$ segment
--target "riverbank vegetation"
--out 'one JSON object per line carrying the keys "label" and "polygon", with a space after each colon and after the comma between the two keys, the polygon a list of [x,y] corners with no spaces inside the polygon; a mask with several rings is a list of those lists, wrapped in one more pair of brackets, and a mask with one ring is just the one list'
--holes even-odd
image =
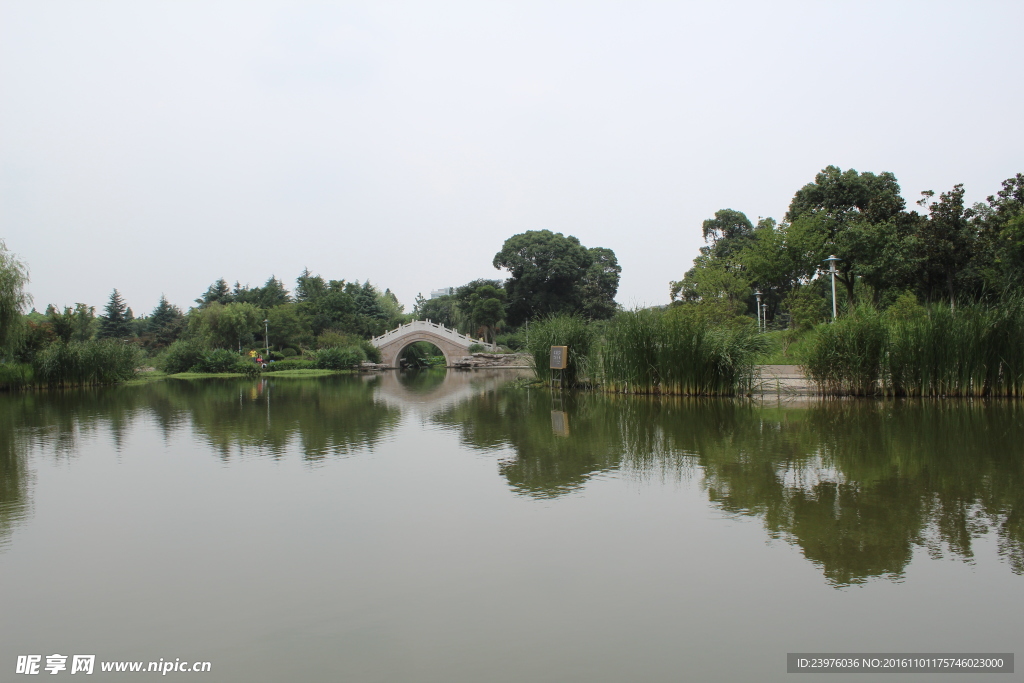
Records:
{"label": "riverbank vegetation", "polygon": [[[256,288],[218,278],[185,312],[162,297],[149,315],[136,316],[115,288],[102,314],[83,302],[22,314],[32,300],[25,290],[28,268],[0,243],[0,388],[118,381],[132,372],[113,369],[109,356],[168,372],[256,372],[280,368],[338,370],[381,359],[370,339],[415,318],[437,322],[496,348],[530,351],[543,378],[549,345],[569,346],[569,367],[560,375],[565,385],[591,385],[618,392],[723,395],[748,392],[756,385],[757,363],[804,365],[825,394],[983,396],[1020,394],[1020,307],[1024,286],[1024,173],[1008,179],[987,201],[968,206],[962,184],[942,193],[923,192],[915,210],[908,209],[895,176],[828,166],[795,193],[782,221],[761,217],[755,225],[741,210],[721,209],[700,225],[705,244],[682,279],[670,283],[670,305],[650,310],[623,311],[615,302],[621,269],[611,248],[584,246],[577,237],[545,230],[527,231],[506,239],[490,265],[508,275],[504,280],[482,278],[417,297],[412,313],[406,313],[394,294],[365,282],[328,279],[304,269],[290,292],[275,275]],[[414,345],[404,351],[403,362],[423,367],[438,362],[438,350]],[[111,345],[84,346],[104,341],[134,348],[115,354]],[[87,372],[80,364],[101,363]]]}

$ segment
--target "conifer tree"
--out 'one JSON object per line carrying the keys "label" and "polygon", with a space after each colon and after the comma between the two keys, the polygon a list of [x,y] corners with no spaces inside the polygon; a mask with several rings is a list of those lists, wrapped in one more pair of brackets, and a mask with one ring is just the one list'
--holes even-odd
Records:
{"label": "conifer tree", "polygon": [[123,338],[133,336],[133,331],[126,304],[116,288],[115,288],[105,309],[105,315],[100,317],[100,329],[97,337],[102,338]]}

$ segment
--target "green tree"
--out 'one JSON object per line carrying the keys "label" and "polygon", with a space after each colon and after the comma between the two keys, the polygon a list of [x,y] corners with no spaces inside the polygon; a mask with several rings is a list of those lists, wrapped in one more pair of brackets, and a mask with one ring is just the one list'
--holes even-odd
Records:
{"label": "green tree", "polygon": [[506,295],[499,281],[494,280],[478,279],[460,287],[456,291],[455,298],[469,323],[469,332],[474,335],[483,337],[489,342],[493,343],[497,327],[503,320],[505,316],[505,305]]}
{"label": "green tree", "polygon": [[117,289],[115,287],[105,309],[105,315],[100,317],[100,327],[97,338],[113,338],[122,339],[133,336],[132,318],[130,316],[130,312]]}
{"label": "green tree", "polygon": [[790,225],[788,232],[789,243],[800,257],[801,277],[809,278],[827,271],[826,258],[833,253],[842,259],[837,265],[837,280],[846,288],[849,300],[854,301],[856,277],[878,274],[873,266],[878,263],[879,254],[903,214],[905,207],[898,182],[892,173],[859,173],[852,169],[844,171],[835,166],[829,166],[815,176],[815,181],[806,185],[795,194],[785,218]]}
{"label": "green tree", "polygon": [[[958,275],[965,269],[973,254],[977,233],[971,221],[973,211],[964,207],[964,189],[962,184],[958,184],[949,192],[941,194],[939,202],[930,202],[928,220],[920,222],[919,238],[925,264],[925,274],[927,287],[926,300],[931,300],[934,286],[944,283],[951,307],[955,308]],[[923,207],[934,194],[930,191],[922,192],[923,197],[918,203]]]}
{"label": "green tree", "polygon": [[31,297],[25,290],[25,286],[29,281],[28,269],[25,263],[9,252],[4,241],[0,239],[0,358],[15,351],[24,333],[25,327],[22,315],[26,307],[30,305]]}
{"label": "green tree", "polygon": [[716,212],[713,218],[705,220],[702,225],[702,231],[705,242],[708,243],[708,252],[719,258],[728,259],[733,257],[753,242],[754,234],[754,227],[744,213],[730,209],[723,209]]}
{"label": "green tree", "polygon": [[419,320],[429,320],[454,329],[460,329],[460,313],[457,300],[454,295],[445,295],[428,299],[418,294],[413,311],[413,318]]}
{"label": "green tree", "polygon": [[184,315],[178,307],[169,303],[162,293],[158,304],[154,309],[148,321],[148,333],[152,338],[155,345],[159,347],[168,345],[177,339],[183,331],[184,323]]}
{"label": "green tree", "polygon": [[[504,286],[508,299],[507,317],[510,324],[518,325],[534,317],[565,313],[582,312],[586,306],[584,286],[596,258],[603,262],[592,275],[590,293],[597,298],[591,305],[592,310],[601,311],[607,304],[607,290],[614,286],[612,297],[617,289],[617,263],[611,250],[602,250],[595,253],[583,246],[576,237],[542,230],[522,233],[509,238],[493,259],[494,268],[505,268],[510,275]],[[607,267],[606,278],[599,277]]]}
{"label": "green tree", "polygon": [[619,285],[621,270],[614,252],[609,248],[595,247],[588,250],[592,261],[585,274],[580,287],[582,302],[581,312],[586,318],[598,320],[611,318],[619,308],[614,299]]}
{"label": "green tree", "polygon": [[225,279],[220,277],[217,281],[212,284],[201,297],[195,300],[199,307],[203,308],[213,303],[225,304],[230,303],[233,299],[231,291]]}

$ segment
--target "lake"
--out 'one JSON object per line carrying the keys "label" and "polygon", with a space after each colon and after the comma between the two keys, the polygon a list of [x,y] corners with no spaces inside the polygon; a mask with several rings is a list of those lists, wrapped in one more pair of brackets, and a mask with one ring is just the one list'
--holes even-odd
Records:
{"label": "lake", "polygon": [[[509,385],[517,371],[439,371],[408,374],[156,382],[125,387],[0,394],[0,668],[14,673],[18,656],[95,654],[95,680],[151,680],[153,674],[103,673],[101,661],[211,662],[210,673],[170,672],[169,678],[222,681],[786,681],[786,652],[1014,652],[1024,630],[1024,409],[1020,402],[690,399],[573,394]],[[977,675],[944,674],[942,681],[977,680]],[[875,674],[871,681],[908,680],[904,675]],[[811,673],[796,680],[834,679]]]}

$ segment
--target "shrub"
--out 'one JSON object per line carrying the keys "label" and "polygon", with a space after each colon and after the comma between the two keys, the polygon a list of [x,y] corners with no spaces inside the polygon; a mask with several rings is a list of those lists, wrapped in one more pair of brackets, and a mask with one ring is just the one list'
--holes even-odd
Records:
{"label": "shrub", "polygon": [[180,339],[169,345],[160,360],[159,367],[168,374],[187,372],[197,365],[203,356],[205,349],[201,344],[193,340],[186,340]]}
{"label": "shrub", "polygon": [[[190,369],[195,372],[212,373],[234,372],[241,371],[236,369],[239,361],[242,360],[237,353],[224,349],[215,349],[202,354],[199,361]],[[243,361],[254,365],[256,364],[251,361]]]}
{"label": "shrub", "polygon": [[478,353],[483,352],[487,349],[484,345],[477,343],[472,343],[468,348],[468,353]]}
{"label": "shrub", "polygon": [[284,358],[292,357],[297,355],[297,351],[293,348],[288,347],[283,349],[279,354]]}
{"label": "shrub", "polygon": [[497,335],[495,339],[495,343],[502,347],[506,348],[512,351],[518,351],[524,349],[526,345],[525,331],[521,328],[515,332]]}
{"label": "shrub", "polygon": [[339,370],[350,368],[357,365],[366,359],[366,353],[358,346],[350,346],[346,347],[333,347],[320,350],[316,353],[315,367],[321,369]]}
{"label": "shrub", "polygon": [[263,371],[260,365],[250,360],[238,358],[234,366],[230,371],[240,373],[250,377],[258,377]]}

